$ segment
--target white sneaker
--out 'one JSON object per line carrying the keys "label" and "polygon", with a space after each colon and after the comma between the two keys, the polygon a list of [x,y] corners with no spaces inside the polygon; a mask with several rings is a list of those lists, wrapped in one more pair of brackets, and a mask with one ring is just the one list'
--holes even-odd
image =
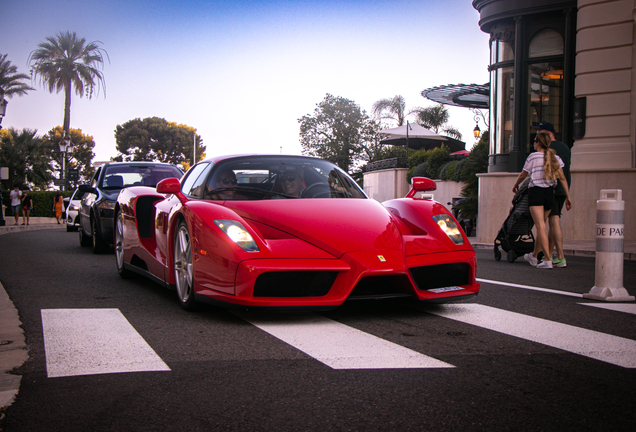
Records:
{"label": "white sneaker", "polygon": [[548,269],[552,269],[553,267],[552,261],[550,261],[544,260],[536,266],[537,268]]}
{"label": "white sneaker", "polygon": [[537,258],[534,257],[532,253],[528,253],[524,255],[524,259],[529,262],[531,266],[536,267],[537,267],[538,263],[538,262]]}

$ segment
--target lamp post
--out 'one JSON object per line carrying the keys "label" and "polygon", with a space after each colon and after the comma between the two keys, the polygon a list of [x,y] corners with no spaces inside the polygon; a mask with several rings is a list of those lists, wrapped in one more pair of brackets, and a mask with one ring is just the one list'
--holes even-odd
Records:
{"label": "lamp post", "polygon": [[6,108],[8,103],[4,98],[4,94],[0,94],[0,129],[2,128],[1,124],[4,116],[5,116],[6,112]]}
{"label": "lamp post", "polygon": [[60,151],[63,153],[63,161],[62,159],[63,168],[62,166],[63,191],[66,191],[66,177],[67,179],[66,172],[66,154],[69,149],[72,148],[72,142],[67,132],[62,139],[59,144]]}

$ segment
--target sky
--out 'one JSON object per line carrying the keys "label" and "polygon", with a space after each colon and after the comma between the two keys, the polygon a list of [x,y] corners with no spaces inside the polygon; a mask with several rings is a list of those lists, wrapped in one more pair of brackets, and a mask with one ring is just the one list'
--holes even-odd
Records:
{"label": "sky", "polygon": [[[22,73],[29,74],[28,57],[46,38],[68,30],[89,41],[98,41],[107,54],[103,70],[106,87],[91,99],[72,94],[70,125],[95,138],[95,161],[105,161],[117,155],[114,133],[116,127],[136,118],[157,117],[196,128],[209,156],[242,153],[272,153],[301,154],[298,119],[312,112],[328,93],[352,100],[370,115],[374,101],[402,94],[408,108],[434,106],[434,102],[420,96],[423,89],[448,84],[488,83],[489,36],[478,28],[479,15],[469,0],[225,0],[59,0],[0,0],[0,51]],[[25,96],[9,98],[3,128],[36,129],[41,136],[63,123],[64,93],[49,93],[37,79],[29,84],[36,89]],[[475,123],[474,116],[467,108],[449,107],[451,125],[459,129],[469,150],[475,142],[472,133]]]}

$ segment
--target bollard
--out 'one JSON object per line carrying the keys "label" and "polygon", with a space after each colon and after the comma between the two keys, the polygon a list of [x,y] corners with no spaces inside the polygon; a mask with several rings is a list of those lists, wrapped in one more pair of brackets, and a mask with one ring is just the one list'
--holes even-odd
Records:
{"label": "bollard", "polygon": [[613,302],[634,301],[635,297],[630,295],[623,286],[624,244],[624,214],[625,204],[622,198],[622,190],[601,190],[600,198],[597,202],[596,243],[596,256],[595,285],[588,294],[584,294],[583,298]]}

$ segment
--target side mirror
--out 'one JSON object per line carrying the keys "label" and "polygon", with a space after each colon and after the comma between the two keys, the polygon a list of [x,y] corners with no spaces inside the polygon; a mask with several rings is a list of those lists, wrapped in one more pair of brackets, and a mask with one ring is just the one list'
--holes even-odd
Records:
{"label": "side mirror", "polygon": [[87,184],[82,184],[78,186],[78,190],[84,193],[89,193],[96,194],[97,192],[94,188]]}
{"label": "side mirror", "polygon": [[415,194],[418,192],[432,191],[436,190],[436,182],[428,178],[422,177],[412,177],[412,188],[406,196],[406,198],[414,198]]}
{"label": "side mirror", "polygon": [[156,189],[157,192],[163,194],[176,194],[180,192],[180,181],[176,178],[168,178],[162,180],[157,184]]}

